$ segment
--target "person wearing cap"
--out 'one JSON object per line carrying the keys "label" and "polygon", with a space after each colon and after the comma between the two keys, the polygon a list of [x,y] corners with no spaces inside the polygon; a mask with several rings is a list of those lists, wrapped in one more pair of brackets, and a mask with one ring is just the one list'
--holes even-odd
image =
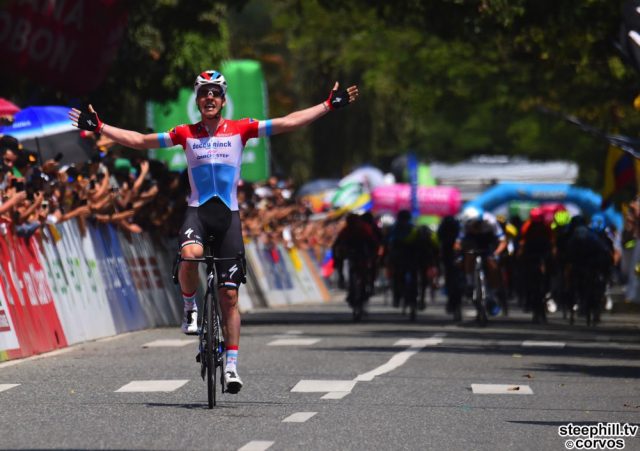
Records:
{"label": "person wearing cap", "polygon": [[[244,251],[237,196],[237,185],[239,180],[243,149],[249,139],[290,132],[307,125],[336,109],[346,107],[358,98],[358,87],[354,86],[340,90],[337,81],[325,101],[279,118],[264,120],[251,119],[231,120],[223,118],[221,113],[226,104],[227,83],[225,77],[215,70],[208,70],[197,76],[194,85],[195,99],[202,119],[194,124],[179,125],[167,132],[144,134],[103,123],[91,105],[85,110],[72,109],[69,114],[72,123],[79,128],[101,134],[124,146],[142,150],[182,145],[186,155],[191,193],[188,201],[189,207],[180,234],[182,258],[202,257],[205,239],[211,235],[216,237],[213,250],[216,257],[233,258]],[[237,393],[243,385],[237,370],[237,362],[241,323],[238,307],[238,290],[245,277],[235,261],[217,263],[216,269],[219,276],[219,288],[226,349],[225,381],[228,393]],[[197,263],[182,262],[179,273],[179,280],[184,302],[183,333],[197,334],[196,292],[198,281]]]}

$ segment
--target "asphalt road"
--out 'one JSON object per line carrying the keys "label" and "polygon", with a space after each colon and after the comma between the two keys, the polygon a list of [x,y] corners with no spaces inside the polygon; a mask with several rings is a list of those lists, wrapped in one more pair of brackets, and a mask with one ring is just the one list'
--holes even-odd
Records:
{"label": "asphalt road", "polygon": [[[355,325],[344,302],[245,313],[238,366],[246,387],[237,395],[223,394],[214,410],[207,410],[205,384],[199,377],[194,339],[181,334],[178,328],[146,330],[79,345],[42,358],[0,364],[0,449],[303,450],[563,450],[569,437],[560,437],[558,428],[569,423],[587,425],[614,422],[640,424],[640,315],[605,313],[602,324],[593,330],[579,324],[570,328],[557,313],[545,327],[531,325],[529,316],[514,308],[509,317],[495,317],[487,328],[477,328],[471,317],[455,325],[444,312],[442,300],[428,306],[413,323],[375,297],[365,320]],[[625,438],[625,449],[640,449],[640,438]]]}

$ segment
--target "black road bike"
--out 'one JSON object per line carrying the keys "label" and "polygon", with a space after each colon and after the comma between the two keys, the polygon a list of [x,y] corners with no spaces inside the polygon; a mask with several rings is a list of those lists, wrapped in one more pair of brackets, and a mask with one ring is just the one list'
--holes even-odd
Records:
{"label": "black road bike", "polygon": [[488,308],[487,304],[488,292],[488,287],[485,266],[486,259],[489,252],[485,250],[472,250],[465,252],[473,256],[474,261],[473,280],[473,291],[472,298],[477,311],[476,321],[481,326],[486,326],[488,321]]}
{"label": "black road bike", "polygon": [[208,401],[209,410],[216,406],[216,379],[217,369],[220,368],[219,380],[222,394],[227,391],[224,380],[223,356],[225,347],[222,329],[223,325],[218,294],[218,287],[215,263],[226,261],[235,261],[239,264],[244,283],[245,263],[243,253],[231,258],[220,258],[214,257],[212,249],[213,236],[206,241],[204,256],[200,258],[183,258],[179,252],[174,266],[173,281],[178,284],[178,274],[179,264],[184,261],[191,262],[205,263],[207,279],[206,290],[202,307],[202,314],[199,318],[198,331],[198,353],[195,360],[200,364],[200,375],[207,385]]}

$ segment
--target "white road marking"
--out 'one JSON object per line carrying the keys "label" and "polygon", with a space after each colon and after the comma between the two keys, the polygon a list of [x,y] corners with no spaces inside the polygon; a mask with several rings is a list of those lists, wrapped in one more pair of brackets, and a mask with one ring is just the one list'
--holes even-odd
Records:
{"label": "white road marking", "polygon": [[309,393],[316,392],[350,392],[356,384],[357,380],[301,380],[292,388],[291,392],[305,392]]}
{"label": "white road marking", "polygon": [[386,363],[366,373],[359,375],[351,381],[339,380],[300,380],[291,390],[291,392],[325,392],[321,399],[342,399],[350,393],[357,382],[366,382],[371,381],[376,377],[394,370],[403,365],[412,356],[417,353],[426,346],[432,346],[442,343],[445,333],[438,333],[437,336],[423,339],[409,338],[396,341],[393,346],[408,346],[407,350],[397,353]]}
{"label": "white road marking", "polygon": [[474,308],[473,310],[469,309],[464,309],[462,313],[462,316],[468,318],[475,317],[477,316],[477,312]]}
{"label": "white road marking", "polygon": [[429,338],[425,339],[406,339],[398,340],[393,346],[409,346],[408,350],[396,354],[386,363],[366,373],[357,376],[354,380],[357,381],[371,381],[376,377],[392,371],[396,369],[408,361],[408,359],[417,353],[423,348],[427,346],[440,344],[443,341],[442,338]]}
{"label": "white road marking", "polygon": [[285,332],[272,336],[275,338],[292,338],[295,336],[300,336],[304,335],[304,331],[300,330],[289,330]]}
{"label": "white road marking", "polygon": [[190,380],[141,380],[139,381],[133,381],[116,390],[116,392],[172,392],[185,385]]}
{"label": "white road marking", "polygon": [[197,343],[197,339],[159,339],[142,345],[143,348],[158,347],[182,347],[191,344]]}
{"label": "white road marking", "polygon": [[522,341],[522,346],[525,347],[540,347],[559,348],[563,348],[566,346],[566,342],[545,341],[527,340],[523,342]]}
{"label": "white road marking", "polygon": [[303,346],[312,345],[322,340],[318,338],[279,338],[267,344],[270,346]]}
{"label": "white road marking", "polygon": [[289,416],[283,420],[281,421],[283,422],[304,423],[317,414],[317,412],[298,412]]}
{"label": "white road marking", "polygon": [[2,392],[18,386],[21,384],[0,384],[0,392]]}
{"label": "white road marking", "polygon": [[329,392],[322,396],[321,399],[334,399],[332,400],[342,399],[347,396],[351,392]]}
{"label": "white road marking", "polygon": [[528,385],[522,385],[514,384],[516,385],[493,384],[471,384],[472,392],[475,394],[506,394],[527,395],[531,395],[534,393]]}
{"label": "white road marking", "polygon": [[271,447],[275,442],[273,441],[251,441],[242,447],[237,450],[240,451],[264,451]]}

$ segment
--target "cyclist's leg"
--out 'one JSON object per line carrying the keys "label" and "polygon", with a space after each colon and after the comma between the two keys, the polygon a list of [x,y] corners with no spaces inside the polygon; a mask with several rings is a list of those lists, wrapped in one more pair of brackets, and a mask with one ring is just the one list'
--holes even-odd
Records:
{"label": "cyclist's leg", "polygon": [[[217,262],[216,267],[218,273],[219,297],[227,357],[225,368],[225,379],[229,393],[237,393],[243,385],[238,375],[237,365],[241,327],[241,315],[238,307],[239,295],[239,288],[245,277],[243,270],[244,265],[236,261]],[[240,254],[244,255],[244,247],[238,210],[231,213],[231,222],[228,229],[214,245],[214,255],[223,258],[233,258]]]}
{"label": "cyclist's leg", "polygon": [[[181,262],[178,275],[181,290],[184,304],[184,310],[182,328],[183,333],[192,334],[197,333],[197,306],[195,302],[195,296],[198,285],[198,263],[192,262]],[[197,216],[197,210],[193,207],[189,207],[185,219],[184,223],[180,231],[180,252],[182,258],[200,258],[203,254],[202,226]]]}

